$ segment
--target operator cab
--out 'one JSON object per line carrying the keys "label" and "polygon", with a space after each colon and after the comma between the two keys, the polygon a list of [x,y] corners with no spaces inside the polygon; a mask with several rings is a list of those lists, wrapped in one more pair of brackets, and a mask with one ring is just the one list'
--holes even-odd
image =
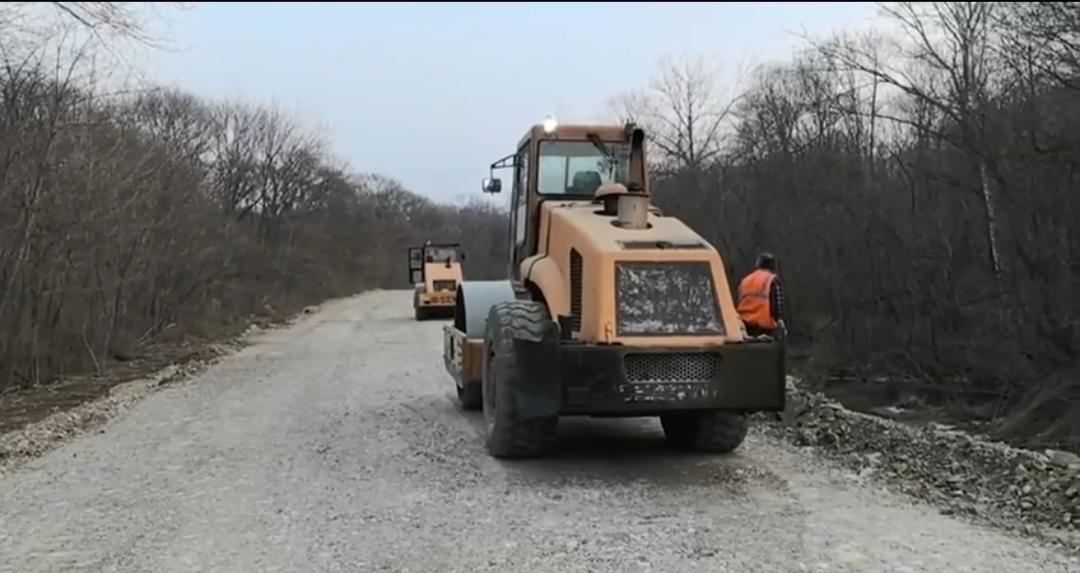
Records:
{"label": "operator cab", "polygon": [[512,279],[520,279],[520,263],[538,252],[538,228],[540,205],[546,202],[604,202],[604,213],[616,214],[616,196],[627,192],[639,198],[648,195],[644,145],[645,133],[631,123],[623,127],[579,125],[560,126],[554,119],[549,118],[542,124],[533,126],[519,142],[517,153],[498,160],[490,166],[491,176],[483,181],[483,192],[498,193],[502,191],[502,181],[494,176],[496,170],[513,170],[509,232],[510,248],[509,272]]}

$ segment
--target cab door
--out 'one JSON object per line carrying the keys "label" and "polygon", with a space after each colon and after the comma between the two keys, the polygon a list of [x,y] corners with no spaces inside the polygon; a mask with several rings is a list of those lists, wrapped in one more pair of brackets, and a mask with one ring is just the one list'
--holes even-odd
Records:
{"label": "cab door", "polygon": [[419,284],[424,282],[424,272],[423,247],[410,247],[408,250],[408,256],[409,284],[414,285]]}
{"label": "cab door", "polygon": [[510,214],[510,244],[508,276],[514,279],[519,279],[520,265],[521,261],[530,255],[527,251],[527,229],[531,214],[528,207],[529,146],[527,142],[519,150],[515,160],[515,169]]}

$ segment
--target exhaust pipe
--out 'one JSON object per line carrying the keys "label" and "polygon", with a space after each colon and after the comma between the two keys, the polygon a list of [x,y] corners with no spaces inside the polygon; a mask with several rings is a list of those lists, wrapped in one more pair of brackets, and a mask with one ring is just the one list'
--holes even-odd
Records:
{"label": "exhaust pipe", "polygon": [[630,122],[626,127],[626,134],[631,146],[630,161],[630,180],[623,189],[624,193],[619,195],[617,201],[617,223],[620,227],[628,229],[648,229],[649,198],[644,178],[644,152],[645,132]]}
{"label": "exhaust pipe", "polygon": [[630,229],[648,229],[649,196],[640,186],[632,183],[628,187],[618,183],[609,183],[603,185],[597,190],[596,199],[604,205],[599,214],[616,217],[613,224],[621,228]]}
{"label": "exhaust pipe", "polygon": [[619,226],[626,229],[644,229],[648,227],[647,221],[649,208],[649,200],[647,195],[642,192],[636,192],[629,191],[618,196],[617,217],[617,221]]}

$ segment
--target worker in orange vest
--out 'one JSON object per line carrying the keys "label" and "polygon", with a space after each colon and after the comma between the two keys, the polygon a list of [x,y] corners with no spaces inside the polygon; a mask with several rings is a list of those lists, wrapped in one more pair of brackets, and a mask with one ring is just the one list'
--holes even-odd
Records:
{"label": "worker in orange vest", "polygon": [[781,282],[777,274],[775,257],[768,253],[762,253],[757,258],[756,269],[744,278],[739,285],[739,293],[738,311],[747,328],[747,333],[753,336],[778,334],[786,338],[786,326],[784,322],[784,302]]}

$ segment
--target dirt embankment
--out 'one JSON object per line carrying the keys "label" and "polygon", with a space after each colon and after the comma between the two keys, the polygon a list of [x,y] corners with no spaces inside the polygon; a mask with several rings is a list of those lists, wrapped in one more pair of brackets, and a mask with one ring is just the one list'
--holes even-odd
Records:
{"label": "dirt embankment", "polygon": [[319,306],[307,306],[297,315],[253,318],[245,329],[235,329],[214,340],[187,340],[177,343],[152,345],[142,349],[136,359],[111,364],[101,373],[74,376],[52,383],[13,389],[0,396],[0,475],[27,460],[37,457],[74,436],[92,430],[140,400],[157,388],[186,378],[203,370],[221,358],[246,345],[253,336],[266,330],[288,326],[301,316],[312,314],[318,310]]}

